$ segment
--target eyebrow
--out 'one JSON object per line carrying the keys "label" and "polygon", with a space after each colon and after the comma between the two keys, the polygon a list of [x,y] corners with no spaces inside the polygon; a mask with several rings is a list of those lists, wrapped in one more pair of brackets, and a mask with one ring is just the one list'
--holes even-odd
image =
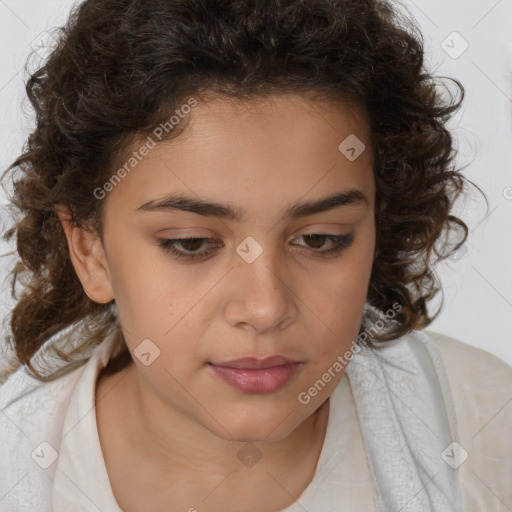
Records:
{"label": "eyebrow", "polygon": [[[204,216],[213,217],[233,221],[240,222],[243,218],[245,212],[241,209],[232,205],[206,201],[204,200],[183,195],[172,194],[160,200],[151,200],[138,207],[135,211],[139,212],[176,210],[190,212]],[[305,202],[300,202],[290,206],[283,212],[283,218],[287,218],[294,219],[323,212],[340,207],[364,203],[369,206],[368,198],[359,190],[354,189],[334,194],[317,200]]]}

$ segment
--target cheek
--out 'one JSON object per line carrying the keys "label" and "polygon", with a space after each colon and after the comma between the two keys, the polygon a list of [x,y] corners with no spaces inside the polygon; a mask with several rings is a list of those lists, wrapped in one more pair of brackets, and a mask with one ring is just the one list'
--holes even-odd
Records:
{"label": "cheek", "polygon": [[183,314],[180,308],[184,308],[184,292],[179,290],[188,290],[181,281],[183,277],[176,272],[172,274],[172,266],[165,264],[164,258],[158,257],[157,249],[140,244],[126,245],[118,244],[110,252],[109,271],[117,309],[123,326],[129,334],[136,338],[163,335]]}
{"label": "cheek", "polygon": [[367,295],[373,260],[373,246],[370,242],[365,245],[364,250],[353,251],[348,257],[341,259],[339,265],[335,265],[326,272],[320,284],[317,278],[303,289],[308,290],[306,302],[317,318],[312,319],[323,328],[325,335],[321,336],[324,341],[320,356],[329,356],[347,348],[356,340],[360,327]]}
{"label": "cheek", "polygon": [[356,311],[363,308],[367,293],[371,275],[374,253],[374,239],[370,236],[361,236],[354,247],[346,252],[338,262],[327,266],[311,280],[316,282],[316,286],[312,287],[313,282],[309,283],[309,290],[318,290],[312,296],[318,311],[330,318],[339,316],[340,313],[349,317]]}
{"label": "cheek", "polygon": [[317,306],[311,308],[317,317],[312,319],[316,325],[316,353],[319,358],[327,357],[332,358],[333,354],[345,351],[357,338],[362,319],[366,297],[366,288],[357,282],[357,286],[346,286],[340,285],[335,289],[329,290],[320,300]]}
{"label": "cheek", "polygon": [[[191,270],[187,271],[175,264],[170,263],[164,255],[158,255],[158,249],[125,251],[119,246],[112,254],[111,276],[117,310],[124,330],[126,341],[132,351],[145,339],[150,339],[161,351],[160,363],[173,367],[172,361],[186,358],[193,354],[195,341],[201,338],[199,330],[204,323],[204,318],[197,315],[204,315],[204,304],[209,304],[205,298],[218,279],[191,279]],[[187,345],[191,350],[173,354],[170,362],[165,348],[172,344],[180,344],[180,340],[186,340]]]}

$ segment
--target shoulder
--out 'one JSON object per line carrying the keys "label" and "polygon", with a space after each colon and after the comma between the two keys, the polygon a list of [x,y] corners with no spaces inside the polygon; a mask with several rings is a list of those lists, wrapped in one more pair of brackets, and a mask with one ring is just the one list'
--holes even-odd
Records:
{"label": "shoulder", "polygon": [[45,382],[39,381],[28,374],[24,367],[19,367],[0,387],[0,472],[0,496],[3,496],[2,503],[9,510],[47,510],[43,504],[51,492],[51,483],[55,466],[52,460],[58,452],[64,420],[72,392],[84,368],[79,367],[51,381]]}
{"label": "shoulder", "polygon": [[[442,334],[429,331],[424,331],[430,339],[434,341],[440,352],[446,370],[459,420],[459,429],[461,434],[476,435],[478,430],[490,422],[485,428],[490,431],[503,421],[512,429],[512,367],[499,358],[481,349],[469,345],[455,338]],[[512,448],[512,439],[509,444]]]}
{"label": "shoulder", "polygon": [[491,389],[503,388],[507,395],[512,399],[512,392],[510,386],[512,386],[512,367],[498,357],[486,351],[467,344],[457,339],[444,334],[431,331],[423,331],[430,339],[434,341],[441,354],[450,382],[456,386],[455,392],[462,389],[468,392],[487,392]]}
{"label": "shoulder", "polygon": [[512,387],[512,367],[499,358],[483,350],[446,335],[429,331],[423,331],[438,347],[447,373],[456,412],[459,436],[458,440],[460,455],[458,468],[461,479],[465,511],[470,512],[482,510],[508,510],[512,505],[512,487],[509,480],[512,473]]}

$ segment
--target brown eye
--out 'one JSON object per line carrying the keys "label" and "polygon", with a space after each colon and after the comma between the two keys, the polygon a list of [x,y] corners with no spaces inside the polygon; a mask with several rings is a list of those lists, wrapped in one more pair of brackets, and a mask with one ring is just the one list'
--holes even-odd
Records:
{"label": "brown eye", "polygon": [[[345,235],[313,234],[308,234],[300,236],[306,241],[308,247],[315,249],[311,252],[319,256],[335,255],[341,252],[352,244],[354,237],[353,233]],[[321,248],[325,242],[331,242],[331,248],[322,250],[316,250]]]}
{"label": "brown eye", "polygon": [[311,234],[309,235],[304,235],[304,237],[308,242],[312,248],[320,248],[323,244],[327,237],[327,235]]}

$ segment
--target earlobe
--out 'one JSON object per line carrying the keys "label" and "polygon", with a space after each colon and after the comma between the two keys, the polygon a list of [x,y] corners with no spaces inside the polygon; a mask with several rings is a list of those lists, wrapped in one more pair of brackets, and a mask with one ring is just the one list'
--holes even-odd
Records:
{"label": "earlobe", "polygon": [[66,236],[71,260],[78,277],[82,284],[84,291],[89,298],[95,302],[100,303],[109,303],[114,297],[107,261],[103,245],[99,237],[95,231],[90,231],[71,225],[69,211],[63,204],[57,204],[55,210]]}

